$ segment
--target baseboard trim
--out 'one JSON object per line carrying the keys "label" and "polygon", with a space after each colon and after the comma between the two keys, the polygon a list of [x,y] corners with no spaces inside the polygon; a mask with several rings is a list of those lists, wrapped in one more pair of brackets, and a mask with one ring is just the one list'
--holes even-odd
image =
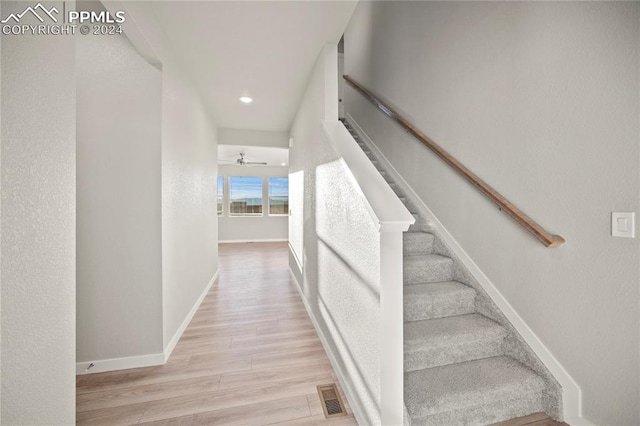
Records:
{"label": "baseboard trim", "polygon": [[[117,370],[121,370],[144,367],[163,365],[165,362],[163,353],[156,353],[143,355],[118,358],[80,362],[76,363],[76,375],[80,375],[97,373]],[[90,367],[91,363],[94,365]]]}
{"label": "baseboard trim", "polygon": [[[197,311],[219,274],[218,270],[213,276],[184,320],[162,353],[148,354],[136,356],[108,359],[80,362],[76,363],[76,375],[80,375],[127,369],[156,366],[165,364],[181,337],[184,331]],[[93,364],[91,368],[88,367]]]}
{"label": "baseboard trim", "polygon": [[341,367],[336,355],[329,344],[328,339],[320,327],[315,316],[302,292],[301,286],[296,277],[294,272],[289,267],[289,272],[300,297],[311,321],[324,349],[346,397],[350,407],[358,424],[368,424],[368,417],[364,415],[365,411],[363,407],[360,399],[353,385]]}
{"label": "baseboard trim", "polygon": [[176,346],[182,335],[188,326],[201,304],[204,299],[219,275],[219,271],[216,271],[200,295],[190,311],[185,318],[179,328],[175,332],[173,337],[165,347],[163,355],[164,355],[164,364],[168,360]]}
{"label": "baseboard trim", "polygon": [[218,242],[222,244],[229,243],[250,243],[271,242],[288,242],[288,238],[284,238],[286,239],[251,239],[229,240],[219,240]]}
{"label": "baseboard trim", "polygon": [[532,349],[559,383],[562,388],[563,411],[564,421],[572,425],[593,425],[582,414],[582,391],[575,381],[539,338],[535,334],[510,304],[507,300],[447,230],[409,184],[404,179],[363,129],[359,125],[350,114],[346,114],[349,122],[363,138],[365,143],[378,157],[383,163],[387,171],[391,173],[393,178],[401,184],[420,205],[420,209],[424,211],[430,224],[434,227],[445,242],[492,299],[526,342]]}
{"label": "baseboard trim", "polygon": [[299,273],[302,274],[303,266],[301,261],[298,257],[290,242],[289,241],[288,247],[291,257],[293,257],[297,265]]}

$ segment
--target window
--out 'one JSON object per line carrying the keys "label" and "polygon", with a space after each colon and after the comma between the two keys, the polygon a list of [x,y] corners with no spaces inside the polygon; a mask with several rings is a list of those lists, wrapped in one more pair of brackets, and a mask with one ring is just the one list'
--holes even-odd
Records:
{"label": "window", "polygon": [[222,176],[218,176],[217,179],[217,212],[218,216],[222,216],[223,214],[223,206],[224,180]]}
{"label": "window", "polygon": [[229,211],[231,216],[261,216],[263,211],[262,202],[263,181],[261,177],[239,176],[233,176],[229,178],[229,197],[230,207]]}
{"label": "window", "polygon": [[288,177],[270,177],[268,181],[269,185],[269,215],[288,215],[289,208],[288,203]]}

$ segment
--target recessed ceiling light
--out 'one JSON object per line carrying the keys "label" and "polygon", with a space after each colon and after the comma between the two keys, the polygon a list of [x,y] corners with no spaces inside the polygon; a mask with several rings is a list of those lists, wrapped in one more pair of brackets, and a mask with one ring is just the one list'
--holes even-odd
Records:
{"label": "recessed ceiling light", "polygon": [[253,102],[253,98],[245,96],[243,96],[239,98],[240,101],[246,104]]}
{"label": "recessed ceiling light", "polygon": [[281,166],[285,166],[288,164],[284,163],[281,163]]}

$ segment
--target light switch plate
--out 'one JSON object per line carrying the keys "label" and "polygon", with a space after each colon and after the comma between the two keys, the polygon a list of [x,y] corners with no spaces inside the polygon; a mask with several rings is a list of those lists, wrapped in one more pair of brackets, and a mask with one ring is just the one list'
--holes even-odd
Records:
{"label": "light switch plate", "polygon": [[635,212],[612,212],[611,221],[611,235],[615,237],[635,238]]}

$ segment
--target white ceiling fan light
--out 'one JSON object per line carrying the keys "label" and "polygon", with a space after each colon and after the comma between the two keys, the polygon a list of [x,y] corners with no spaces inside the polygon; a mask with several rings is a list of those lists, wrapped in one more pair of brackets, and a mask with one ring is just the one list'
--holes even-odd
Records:
{"label": "white ceiling fan light", "polygon": [[244,161],[267,162],[267,166],[286,167],[280,165],[283,163],[289,165],[289,157],[288,148],[265,146],[237,145],[232,145],[220,144],[218,147],[218,163],[222,165],[239,165],[237,161],[240,157],[240,153],[244,153]]}
{"label": "white ceiling fan light", "polygon": [[252,98],[248,96],[241,96],[239,99],[242,103],[247,104],[249,104],[253,102],[253,98]]}
{"label": "white ceiling fan light", "polygon": [[245,157],[246,154],[243,152],[239,152],[240,157],[236,160],[237,165],[243,166],[250,165],[248,166],[257,165],[265,166],[269,163],[265,162],[259,162],[247,161]]}

